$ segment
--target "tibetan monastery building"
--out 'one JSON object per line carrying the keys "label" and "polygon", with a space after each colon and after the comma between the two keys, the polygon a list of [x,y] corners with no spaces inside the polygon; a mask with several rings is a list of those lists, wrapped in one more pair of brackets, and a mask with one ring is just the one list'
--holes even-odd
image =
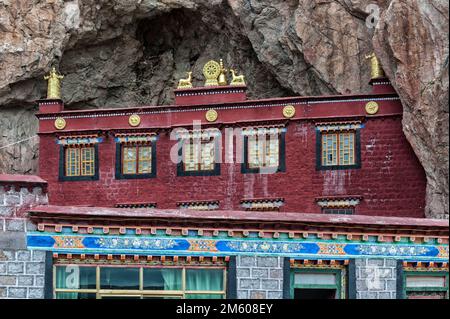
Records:
{"label": "tibetan monastery building", "polygon": [[[448,221],[426,219],[424,215],[426,180],[424,171],[402,131],[402,104],[390,82],[374,62],[372,93],[332,96],[304,96],[251,100],[247,99],[245,78],[233,71],[230,81],[222,62],[209,61],[204,68],[205,86],[193,87],[191,73],[179,82],[173,105],[149,106],[88,110],[66,110],[59,94],[60,77],[54,69],[48,77],[48,98],[39,101],[39,178],[0,175],[0,193],[5,204],[9,197],[30,194],[32,201],[3,205],[15,208],[8,220],[23,220],[24,246],[14,248],[28,253],[30,260],[24,262],[25,274],[30,263],[39,268],[33,276],[41,279],[42,285],[24,287],[27,298],[32,290],[41,297],[70,299],[99,298],[290,298],[383,299],[422,298],[448,298]],[[4,284],[7,298],[13,288]]]}

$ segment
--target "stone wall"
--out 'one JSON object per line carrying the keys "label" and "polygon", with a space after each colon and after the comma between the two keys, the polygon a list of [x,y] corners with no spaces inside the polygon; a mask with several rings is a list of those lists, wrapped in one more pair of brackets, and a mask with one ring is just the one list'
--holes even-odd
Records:
{"label": "stone wall", "polygon": [[30,251],[26,249],[26,245],[25,234],[31,224],[25,219],[14,219],[13,221],[2,219],[0,222],[0,298],[6,298],[10,299],[23,298],[37,299],[45,297],[44,296],[45,251]]}
{"label": "stone wall", "polygon": [[[355,259],[356,277],[356,299],[397,299],[397,260],[391,259]],[[399,280],[403,280],[400,277]]]}
{"label": "stone wall", "polygon": [[0,299],[8,298],[6,299],[28,298],[33,299],[44,298],[44,293],[45,251],[33,251],[27,250],[26,241],[26,235],[27,231],[34,231],[36,226],[31,223],[25,216],[26,210],[35,205],[48,203],[47,195],[45,190],[44,181],[40,180],[37,185],[33,179],[36,177],[29,177],[10,175],[0,175]]}
{"label": "stone wall", "polygon": [[237,287],[237,299],[283,299],[283,267],[284,259],[280,257],[240,256],[238,256],[236,265],[237,269],[236,273]]}

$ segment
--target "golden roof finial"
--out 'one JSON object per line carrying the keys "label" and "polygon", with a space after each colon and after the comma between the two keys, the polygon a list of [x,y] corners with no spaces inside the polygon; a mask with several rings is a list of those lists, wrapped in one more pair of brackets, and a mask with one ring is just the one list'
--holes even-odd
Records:
{"label": "golden roof finial", "polygon": [[48,80],[47,99],[60,99],[61,97],[60,90],[61,86],[59,81],[65,77],[62,75],[57,74],[55,67],[53,67],[49,74],[49,75],[44,76],[44,80]]}
{"label": "golden roof finial", "polygon": [[366,59],[370,59],[371,67],[371,77],[372,79],[376,79],[385,77],[385,74],[378,59],[375,54],[376,53],[371,53],[371,54],[366,56]]}
{"label": "golden roof finial", "polygon": [[220,74],[218,80],[218,84],[222,86],[228,84],[227,82],[226,73],[228,70],[224,67],[223,60],[224,59],[220,59],[219,66],[220,64]]}

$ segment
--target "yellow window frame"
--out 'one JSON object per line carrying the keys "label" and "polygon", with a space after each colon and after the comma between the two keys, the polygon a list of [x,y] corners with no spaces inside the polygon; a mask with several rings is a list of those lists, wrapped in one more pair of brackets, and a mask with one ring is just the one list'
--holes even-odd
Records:
{"label": "yellow window frame", "polygon": [[[356,138],[355,137],[356,133],[353,131],[344,132],[322,133],[322,166],[348,166],[355,165],[356,161],[355,154],[355,142]],[[329,155],[333,156],[330,161]],[[347,159],[344,158],[348,155]]]}

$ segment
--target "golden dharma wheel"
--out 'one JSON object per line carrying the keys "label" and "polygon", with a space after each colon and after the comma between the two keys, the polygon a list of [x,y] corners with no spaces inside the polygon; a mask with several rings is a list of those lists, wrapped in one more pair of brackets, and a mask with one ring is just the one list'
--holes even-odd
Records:
{"label": "golden dharma wheel", "polygon": [[294,106],[292,105],[288,105],[283,108],[283,116],[287,118],[292,118],[295,114],[296,111]]}
{"label": "golden dharma wheel", "polygon": [[64,118],[59,117],[55,119],[54,125],[56,129],[61,130],[65,128],[66,126],[66,122]]}
{"label": "golden dharma wheel", "polygon": [[218,116],[218,115],[217,111],[216,111],[212,109],[206,112],[205,117],[208,122],[213,122],[217,120]]}
{"label": "golden dharma wheel", "polygon": [[203,72],[205,78],[210,79],[215,79],[220,75],[221,67],[219,63],[213,60],[211,60],[204,65]]}
{"label": "golden dharma wheel", "polygon": [[141,119],[139,115],[135,114],[134,114],[129,117],[129,125],[133,127],[139,126],[141,122]]}
{"label": "golden dharma wheel", "polygon": [[206,63],[203,68],[203,74],[206,79],[205,85],[208,86],[214,86],[219,85],[218,80],[217,80],[221,72],[221,67],[219,63],[213,60],[211,60]]}
{"label": "golden dharma wheel", "polygon": [[365,110],[367,114],[372,115],[376,114],[378,112],[379,108],[379,107],[378,103],[374,101],[369,101],[365,106]]}

